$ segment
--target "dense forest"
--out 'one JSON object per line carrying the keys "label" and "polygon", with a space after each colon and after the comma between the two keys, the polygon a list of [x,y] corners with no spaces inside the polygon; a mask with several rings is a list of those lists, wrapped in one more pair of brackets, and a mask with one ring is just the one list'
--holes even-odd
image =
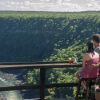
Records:
{"label": "dense forest", "polygon": [[[100,33],[100,13],[99,11],[93,12],[70,12],[66,13],[62,12],[63,13],[55,12],[8,12],[4,11],[6,12],[0,12],[0,44],[1,42],[0,49],[0,62],[24,62],[45,61],[67,61],[70,56],[73,60],[74,59],[74,55],[77,55],[78,59],[78,60],[82,59],[83,54],[85,53],[86,43],[87,41],[92,39],[92,35],[96,33]],[[59,69],[55,68],[57,69],[51,69],[47,70],[48,75],[46,78],[46,82],[48,83],[52,83],[69,82],[76,81],[75,74],[75,72],[79,69],[68,68],[70,69],[62,68],[64,69]],[[74,96],[75,92],[75,88],[55,88],[51,89],[48,89],[47,95],[46,98],[55,98],[60,96],[61,97]],[[39,71],[38,69],[34,70],[28,70],[25,76],[23,76],[28,84],[34,84],[39,83]]]}

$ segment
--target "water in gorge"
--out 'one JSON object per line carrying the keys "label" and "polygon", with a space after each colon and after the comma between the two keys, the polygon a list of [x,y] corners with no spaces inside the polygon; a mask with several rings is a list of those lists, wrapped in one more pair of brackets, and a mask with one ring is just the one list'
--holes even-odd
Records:
{"label": "water in gorge", "polygon": [[[15,78],[16,76],[12,74],[4,73],[0,71],[0,87],[10,86],[14,86],[15,84]],[[21,96],[19,91],[5,91],[3,92],[4,91],[0,92],[0,100],[22,100],[22,96]]]}

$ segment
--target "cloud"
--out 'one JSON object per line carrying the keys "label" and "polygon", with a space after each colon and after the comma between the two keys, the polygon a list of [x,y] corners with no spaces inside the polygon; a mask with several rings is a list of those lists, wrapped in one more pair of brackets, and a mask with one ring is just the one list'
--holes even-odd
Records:
{"label": "cloud", "polygon": [[100,10],[100,1],[98,0],[90,0],[92,1],[88,3],[87,6],[88,7],[87,10]]}
{"label": "cloud", "polygon": [[93,4],[87,4],[88,7],[93,7]]}
{"label": "cloud", "polygon": [[82,11],[82,7],[77,4],[71,3],[62,3],[62,7],[60,8],[63,8],[67,11]]}
{"label": "cloud", "polygon": [[51,0],[39,0],[42,1],[47,2]]}
{"label": "cloud", "polygon": [[57,0],[57,2],[60,6],[62,4],[62,0]]}
{"label": "cloud", "polygon": [[25,10],[29,11],[27,10],[34,11],[79,11],[94,10],[100,10],[100,0],[84,0],[83,4],[82,2],[81,4],[81,0],[74,0],[76,1],[70,0],[4,0],[0,1],[0,9],[3,10],[22,10],[20,11]]}
{"label": "cloud", "polygon": [[30,6],[31,4],[31,2],[29,1],[25,1],[24,4],[24,6]]}
{"label": "cloud", "polygon": [[68,2],[72,0],[70,0],[63,0],[63,2]]}

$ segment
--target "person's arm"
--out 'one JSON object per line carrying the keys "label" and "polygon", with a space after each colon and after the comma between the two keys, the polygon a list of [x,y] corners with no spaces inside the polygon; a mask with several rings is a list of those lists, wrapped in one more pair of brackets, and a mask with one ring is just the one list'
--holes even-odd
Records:
{"label": "person's arm", "polygon": [[83,57],[82,64],[82,69],[84,69],[86,64],[86,57],[87,59],[86,55],[87,57],[86,53]]}
{"label": "person's arm", "polygon": [[100,66],[100,47],[97,47],[95,50],[95,52],[99,54],[99,62],[96,64],[94,64],[90,67],[92,67],[92,69],[96,68]]}
{"label": "person's arm", "polygon": [[100,63],[99,61],[97,64],[93,64],[91,65],[91,69],[95,69],[95,68],[99,67]]}
{"label": "person's arm", "polygon": [[99,57],[99,61],[96,65],[95,67],[99,67],[100,65],[100,54]]}
{"label": "person's arm", "polygon": [[100,54],[99,56],[99,61],[95,66],[94,64],[94,68],[96,68],[100,66]]}
{"label": "person's arm", "polygon": [[100,66],[100,54],[99,57],[99,62],[96,64],[92,64],[90,68],[90,69],[94,69]]}

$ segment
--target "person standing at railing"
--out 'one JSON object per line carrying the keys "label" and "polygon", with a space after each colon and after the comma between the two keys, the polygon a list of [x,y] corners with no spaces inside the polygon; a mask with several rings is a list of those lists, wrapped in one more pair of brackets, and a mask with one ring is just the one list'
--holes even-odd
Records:
{"label": "person standing at railing", "polygon": [[99,94],[100,96],[100,93],[96,92],[96,90],[98,90],[99,89],[100,91],[100,34],[96,34],[92,36],[94,46],[97,47],[95,49],[95,53],[96,51],[99,55],[99,62],[96,64],[92,64],[92,66],[90,66],[90,69],[93,70],[97,68],[99,68],[99,72],[98,76],[96,80],[95,88],[95,94],[96,100],[100,100],[97,98],[100,98]]}
{"label": "person standing at railing", "polygon": [[[94,51],[93,44],[90,40],[86,45],[86,51],[88,51],[84,54],[82,62],[82,69],[77,72],[76,75],[78,80],[82,78],[96,78],[98,74],[99,70],[100,69],[96,68],[93,70],[90,69],[90,66],[93,64],[97,64],[99,61],[99,54]],[[86,89],[86,82],[84,81],[83,80],[81,84],[83,88],[85,91]]]}
{"label": "person standing at railing", "polygon": [[[92,39],[93,37],[93,43],[96,48],[95,49],[95,53],[96,51],[99,55],[99,59],[100,57],[100,34],[97,34],[93,35]],[[92,69],[94,69],[100,66],[100,59],[99,62],[96,64],[91,64],[93,65],[89,67]]]}

